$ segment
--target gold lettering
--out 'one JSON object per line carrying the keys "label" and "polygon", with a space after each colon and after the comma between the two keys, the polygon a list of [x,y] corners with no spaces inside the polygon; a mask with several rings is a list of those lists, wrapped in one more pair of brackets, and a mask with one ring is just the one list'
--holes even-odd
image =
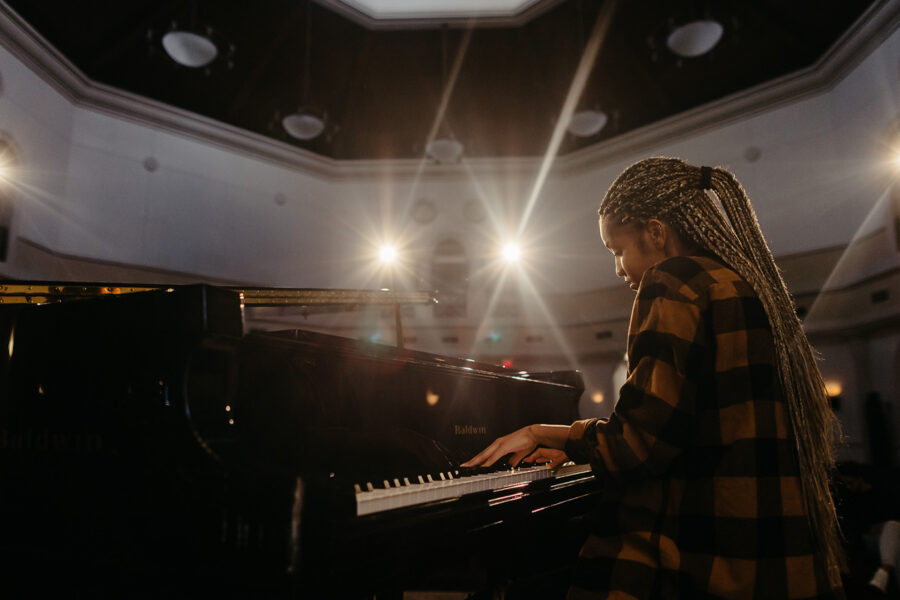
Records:
{"label": "gold lettering", "polygon": [[464,425],[454,424],[454,435],[484,435],[487,433],[487,429],[485,425]]}

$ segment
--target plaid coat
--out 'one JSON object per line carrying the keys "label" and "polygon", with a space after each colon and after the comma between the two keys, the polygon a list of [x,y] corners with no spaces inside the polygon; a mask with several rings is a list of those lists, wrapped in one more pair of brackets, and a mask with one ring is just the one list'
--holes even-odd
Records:
{"label": "plaid coat", "polygon": [[686,598],[807,599],[844,598],[841,588],[832,589],[821,556],[815,553],[802,498],[793,442],[779,390],[771,329],[761,302],[746,281],[712,257],[676,257],[665,260],[645,273],[633,307],[628,339],[628,375],[611,418],[574,422],[565,450],[575,462],[590,462],[596,476],[604,480],[604,498],[590,521],[591,530],[575,568],[569,598]]}

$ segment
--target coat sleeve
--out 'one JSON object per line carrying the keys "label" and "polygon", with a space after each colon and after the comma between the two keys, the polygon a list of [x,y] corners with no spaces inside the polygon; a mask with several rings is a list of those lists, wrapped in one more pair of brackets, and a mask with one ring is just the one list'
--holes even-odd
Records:
{"label": "coat sleeve", "polygon": [[590,462],[595,474],[627,480],[643,479],[664,473],[670,464],[691,441],[698,378],[704,351],[704,325],[700,299],[674,277],[651,268],[644,276],[633,310],[629,329],[628,376],[620,391],[615,410],[609,419],[589,419],[575,422],[571,428],[565,452],[576,462]]}

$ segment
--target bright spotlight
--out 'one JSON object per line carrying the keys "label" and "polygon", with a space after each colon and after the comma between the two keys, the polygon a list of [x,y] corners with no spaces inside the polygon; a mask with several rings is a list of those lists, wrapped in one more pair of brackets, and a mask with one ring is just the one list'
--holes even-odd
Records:
{"label": "bright spotlight", "polygon": [[507,243],[502,250],[502,255],[504,260],[508,262],[515,262],[519,260],[521,255],[520,249],[518,245],[514,243]]}
{"label": "bright spotlight", "polygon": [[395,261],[397,257],[397,252],[394,246],[386,245],[381,247],[379,254],[380,260],[385,263],[391,263]]}

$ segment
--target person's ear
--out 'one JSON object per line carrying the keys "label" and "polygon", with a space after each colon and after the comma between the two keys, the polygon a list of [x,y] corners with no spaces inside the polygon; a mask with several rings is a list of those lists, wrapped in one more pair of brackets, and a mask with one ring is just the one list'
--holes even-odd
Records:
{"label": "person's ear", "polygon": [[649,219],[646,225],[647,231],[654,246],[658,249],[664,248],[666,244],[667,233],[665,224],[661,221],[657,219]]}

